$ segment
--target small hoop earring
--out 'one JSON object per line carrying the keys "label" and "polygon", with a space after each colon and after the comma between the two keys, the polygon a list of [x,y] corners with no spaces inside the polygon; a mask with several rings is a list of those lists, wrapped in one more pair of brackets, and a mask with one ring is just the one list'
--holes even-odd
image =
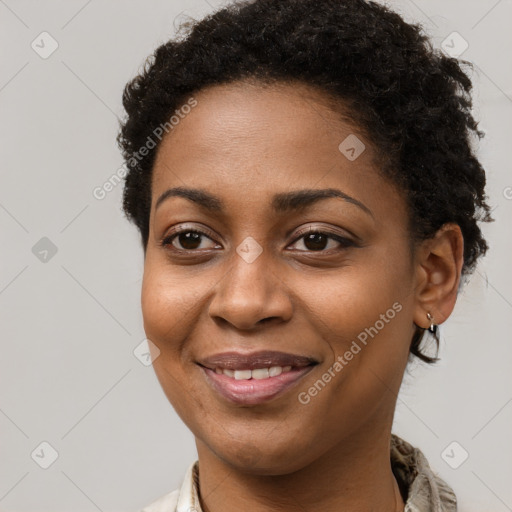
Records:
{"label": "small hoop earring", "polygon": [[430,325],[428,329],[430,333],[435,334],[437,330],[437,326],[438,325],[434,324],[433,317],[428,311],[427,313],[427,317],[430,322]]}

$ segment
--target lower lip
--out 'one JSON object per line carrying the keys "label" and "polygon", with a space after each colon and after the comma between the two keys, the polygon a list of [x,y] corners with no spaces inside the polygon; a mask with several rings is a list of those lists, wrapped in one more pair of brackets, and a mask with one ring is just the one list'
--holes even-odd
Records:
{"label": "lower lip", "polygon": [[268,401],[287,391],[313,368],[312,365],[306,367],[294,369],[284,372],[277,376],[264,379],[257,379],[237,380],[222,374],[218,374],[211,369],[199,366],[204,372],[210,385],[222,396],[232,402],[244,405],[257,405]]}

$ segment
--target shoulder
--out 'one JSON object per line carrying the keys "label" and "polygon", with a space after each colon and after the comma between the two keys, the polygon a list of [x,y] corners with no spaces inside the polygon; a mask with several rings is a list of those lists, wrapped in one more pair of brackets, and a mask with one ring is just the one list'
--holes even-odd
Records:
{"label": "shoulder", "polygon": [[406,498],[406,504],[405,511],[409,512],[416,511],[457,512],[457,500],[453,489],[436,473],[432,470],[423,452],[392,433],[391,444],[391,460],[392,468],[402,493]]}
{"label": "shoulder", "polygon": [[139,511],[141,512],[174,512],[177,506],[179,494],[179,489],[178,489],[166,494],[155,500]]}
{"label": "shoulder", "polygon": [[200,511],[198,492],[198,461],[194,461],[188,468],[184,476],[181,486],[177,489],[158,498],[139,511],[141,512],[175,512],[179,509],[180,510]]}

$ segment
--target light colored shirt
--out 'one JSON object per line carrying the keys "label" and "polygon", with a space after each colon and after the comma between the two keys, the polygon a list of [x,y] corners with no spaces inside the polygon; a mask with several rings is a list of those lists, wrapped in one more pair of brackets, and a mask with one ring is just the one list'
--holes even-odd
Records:
{"label": "light colored shirt", "polygon": [[[422,452],[392,433],[390,454],[392,470],[402,491],[406,496],[404,512],[456,512],[457,508],[456,496],[448,484],[433,472]],[[144,508],[140,512],[202,512],[198,494],[199,490],[198,461],[196,461],[188,467],[181,487],[159,498]]]}

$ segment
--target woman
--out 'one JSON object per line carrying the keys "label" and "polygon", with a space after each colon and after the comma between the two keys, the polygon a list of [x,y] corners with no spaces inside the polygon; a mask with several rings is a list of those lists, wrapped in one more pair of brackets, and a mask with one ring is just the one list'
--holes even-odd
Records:
{"label": "woman", "polygon": [[159,47],[140,75],[128,84],[122,97],[127,114],[118,139],[129,169],[124,189],[124,211],[140,230],[145,257],[142,297],[143,325],[151,346],[155,372],[169,401],[195,436],[198,459],[189,469],[180,488],[151,503],[144,512],[292,511],[301,510],[456,511],[456,498],[451,488],[431,470],[421,451],[391,433],[396,400],[407,363],[414,356],[431,363],[437,359],[425,353],[422,341],[426,333],[438,341],[437,327],[451,315],[462,282],[488,247],[476,222],[492,220],[485,193],[485,174],[471,147],[471,136],[482,136],[471,114],[470,81],[458,61],[433,50],[421,30],[379,4],[360,0],[258,0],[234,4],[187,26],[188,33]]}

